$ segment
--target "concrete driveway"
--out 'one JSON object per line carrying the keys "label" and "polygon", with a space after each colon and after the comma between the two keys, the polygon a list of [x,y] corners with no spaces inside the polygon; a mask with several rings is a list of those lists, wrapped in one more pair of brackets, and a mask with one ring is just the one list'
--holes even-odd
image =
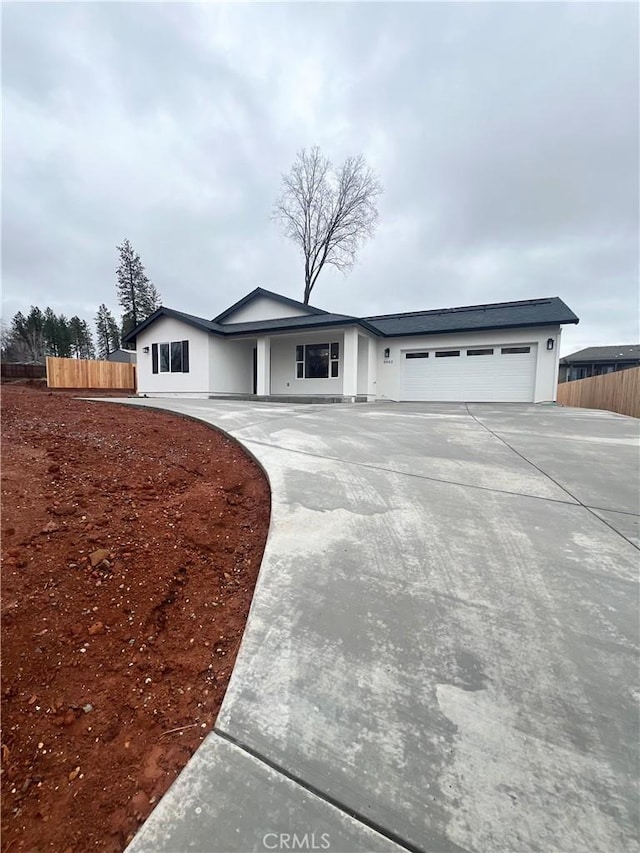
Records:
{"label": "concrete driveway", "polygon": [[281,849],[467,851],[615,851],[638,849],[638,622],[639,421],[603,412],[523,405],[391,404],[303,406],[248,402],[141,400],[135,403],[174,410],[219,426],[237,438],[266,468],[274,498],[271,530],[244,641],[216,727],[130,846],[130,851],[245,851]]}

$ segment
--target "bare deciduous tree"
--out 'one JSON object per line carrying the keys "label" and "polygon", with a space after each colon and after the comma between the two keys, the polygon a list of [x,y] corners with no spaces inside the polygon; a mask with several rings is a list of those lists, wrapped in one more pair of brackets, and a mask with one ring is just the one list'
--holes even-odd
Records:
{"label": "bare deciduous tree", "polygon": [[282,192],[274,207],[273,218],[282,224],[285,235],[294,241],[302,251],[305,261],[304,303],[308,304],[311,292],[324,265],[331,265],[346,273],[354,265],[358,248],[373,234],[378,215],[376,200],[383,190],[376,175],[361,156],[347,158],[340,169],[335,170],[330,161],[321,154],[319,148],[314,146],[310,151],[303,150],[299,152],[290,172],[282,177]]}

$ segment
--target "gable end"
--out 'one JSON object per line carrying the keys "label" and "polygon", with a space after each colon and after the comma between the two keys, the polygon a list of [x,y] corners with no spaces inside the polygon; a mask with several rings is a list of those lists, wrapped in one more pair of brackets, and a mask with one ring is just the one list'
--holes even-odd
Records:
{"label": "gable end", "polygon": [[220,324],[291,318],[295,317],[327,314],[323,310],[297,301],[265,289],[258,287],[214,318],[212,322]]}

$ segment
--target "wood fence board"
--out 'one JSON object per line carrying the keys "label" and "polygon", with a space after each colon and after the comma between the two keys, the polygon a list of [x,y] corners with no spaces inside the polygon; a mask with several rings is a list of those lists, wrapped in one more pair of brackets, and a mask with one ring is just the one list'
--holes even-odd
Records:
{"label": "wood fence board", "polygon": [[612,373],[558,384],[557,402],[565,406],[608,410],[633,417],[640,418],[640,366]]}
{"label": "wood fence board", "polygon": [[46,361],[47,375],[47,385],[51,388],[92,388],[132,390],[136,390],[136,370],[135,365],[129,363],[74,359],[53,357],[47,357]]}
{"label": "wood fence board", "polygon": [[38,378],[45,378],[46,374],[45,365],[41,364],[21,363],[2,363],[1,368],[1,377],[9,379]]}

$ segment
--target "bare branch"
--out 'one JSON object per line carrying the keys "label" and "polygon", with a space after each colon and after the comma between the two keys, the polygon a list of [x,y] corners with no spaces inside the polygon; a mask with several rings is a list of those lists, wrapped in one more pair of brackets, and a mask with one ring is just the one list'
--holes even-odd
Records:
{"label": "bare branch", "polygon": [[314,145],[309,151],[302,149],[298,154],[289,174],[282,177],[282,192],[274,206],[273,218],[280,222],[284,234],[295,242],[303,253],[305,264],[304,303],[308,303],[311,292],[323,267],[328,264],[345,273],[354,265],[358,249],[373,235],[378,216],[376,201],[382,190],[379,180],[361,155],[348,158],[337,172],[328,159],[322,156],[318,147]]}

